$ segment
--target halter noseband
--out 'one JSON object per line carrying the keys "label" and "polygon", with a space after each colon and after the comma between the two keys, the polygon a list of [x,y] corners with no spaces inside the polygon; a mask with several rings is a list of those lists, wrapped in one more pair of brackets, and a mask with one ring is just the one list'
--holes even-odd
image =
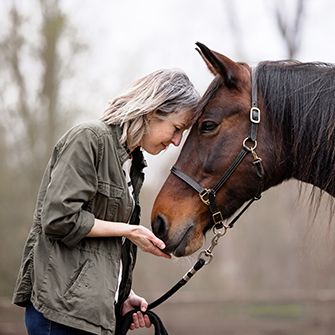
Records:
{"label": "halter noseband", "polygon": [[[263,188],[264,171],[261,158],[257,154],[255,150],[257,146],[257,135],[258,125],[260,122],[260,109],[258,108],[257,97],[257,84],[255,76],[256,69],[254,67],[251,72],[251,80],[252,84],[250,118],[251,126],[249,136],[245,138],[242,144],[242,148],[221,178],[212,188],[205,188],[175,166],[171,167],[171,172],[182,180],[191,187],[198,193],[201,200],[203,202],[208,206],[211,213],[215,229],[227,228],[231,228],[234,224],[250,205],[254,201],[260,199]],[[228,226],[224,226],[222,212],[219,210],[215,200],[216,194],[231,176],[248,153],[251,153],[253,157],[253,164],[256,169],[256,172],[259,179],[259,186],[257,192],[251,200],[247,203],[236,217],[230,222]]]}

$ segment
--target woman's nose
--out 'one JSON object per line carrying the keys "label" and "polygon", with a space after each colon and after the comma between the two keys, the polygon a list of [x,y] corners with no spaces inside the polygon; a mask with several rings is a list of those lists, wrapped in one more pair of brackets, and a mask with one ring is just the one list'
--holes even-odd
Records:
{"label": "woman's nose", "polygon": [[171,140],[171,144],[172,142],[175,146],[179,146],[180,142],[181,144],[182,137],[182,133],[177,133],[176,135],[175,133]]}

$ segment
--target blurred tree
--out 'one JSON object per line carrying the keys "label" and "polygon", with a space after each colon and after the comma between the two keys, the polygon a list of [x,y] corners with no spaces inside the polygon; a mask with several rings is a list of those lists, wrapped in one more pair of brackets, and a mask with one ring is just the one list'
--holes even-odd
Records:
{"label": "blurred tree", "polygon": [[[282,37],[287,51],[287,55],[289,59],[294,59],[299,51],[302,33],[302,25],[304,16],[305,6],[305,0],[298,0],[294,3],[295,7],[293,11],[291,8],[288,8],[283,5],[283,0],[277,1],[274,9],[274,13],[277,26]],[[293,15],[293,16],[288,15],[293,12]]]}
{"label": "blurred tree", "polygon": [[[274,22],[284,42],[284,47],[286,50],[287,58],[292,59],[296,56],[301,45],[301,41],[304,15],[305,13],[305,6],[306,0],[300,0],[290,1],[289,3],[282,0],[276,0],[270,8],[270,11],[274,18]],[[235,48],[236,56],[239,59],[248,59],[243,47],[243,33],[240,22],[239,24],[237,6],[236,2],[229,0],[223,0],[223,3],[225,14],[232,37]],[[269,5],[269,2],[264,1],[265,5]]]}
{"label": "blurred tree", "polygon": [[[58,0],[43,1],[39,0],[32,5],[35,16],[29,17],[25,15],[23,9],[15,6],[14,2],[8,12],[8,28],[0,41],[0,60],[2,65],[0,87],[0,104],[3,122],[1,126],[0,151],[2,162],[0,170],[1,195],[0,219],[2,226],[2,233],[0,237],[0,262],[1,266],[0,287],[0,295],[9,295],[15,282],[15,278],[23,243],[30,225],[35,197],[42,173],[56,139],[64,129],[65,124],[74,114],[68,111],[64,113],[65,108],[61,103],[61,90],[65,80],[73,76],[72,69],[74,58],[86,47],[79,42],[66,14],[62,11]],[[13,244],[11,236],[16,238]],[[39,16],[40,22],[35,22]]]}
{"label": "blurred tree", "polygon": [[242,27],[239,22],[238,15],[237,6],[236,8],[236,3],[230,0],[224,0],[223,3],[225,15],[228,24],[228,28],[230,31],[231,36],[232,34],[232,42],[234,45],[235,52],[236,54],[236,58],[241,60],[247,58],[247,56],[244,50],[243,41],[243,34]]}

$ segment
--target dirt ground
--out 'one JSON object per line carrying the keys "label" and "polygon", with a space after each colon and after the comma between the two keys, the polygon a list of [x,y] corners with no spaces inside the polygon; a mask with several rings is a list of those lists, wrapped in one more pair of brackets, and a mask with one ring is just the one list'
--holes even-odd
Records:
{"label": "dirt ground", "polygon": [[[203,302],[167,302],[162,306],[158,307],[155,311],[161,318],[170,335],[183,335],[187,334],[198,335],[221,335],[226,334],[235,335],[335,335],[335,301],[307,301],[253,302],[219,301]],[[26,334],[23,323],[23,309],[13,306],[8,302],[0,301],[0,335],[19,335]],[[146,329],[129,332],[129,334],[145,335],[154,334],[153,329]]]}

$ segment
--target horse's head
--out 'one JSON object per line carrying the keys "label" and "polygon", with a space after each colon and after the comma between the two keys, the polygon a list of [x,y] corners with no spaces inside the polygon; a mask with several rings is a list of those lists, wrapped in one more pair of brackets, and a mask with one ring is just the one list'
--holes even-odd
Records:
{"label": "horse's head", "polygon": [[[192,128],[176,163],[175,167],[193,180],[202,187],[211,189],[222,177],[243,147],[243,141],[250,135],[251,83],[251,71],[249,65],[237,63],[218,53],[210,50],[198,42],[199,51],[215,78],[199,103],[199,117]],[[201,247],[204,235],[213,225],[208,207],[203,202],[193,188],[174,174],[170,174],[157,197],[152,212],[152,228],[155,234],[166,243],[166,251],[179,256],[189,255]],[[222,187],[216,192],[215,199],[224,219],[230,216],[247,200],[255,196],[259,187],[259,180],[253,162],[253,155],[246,155]],[[264,152],[265,135],[259,126],[257,154],[261,157]]]}

